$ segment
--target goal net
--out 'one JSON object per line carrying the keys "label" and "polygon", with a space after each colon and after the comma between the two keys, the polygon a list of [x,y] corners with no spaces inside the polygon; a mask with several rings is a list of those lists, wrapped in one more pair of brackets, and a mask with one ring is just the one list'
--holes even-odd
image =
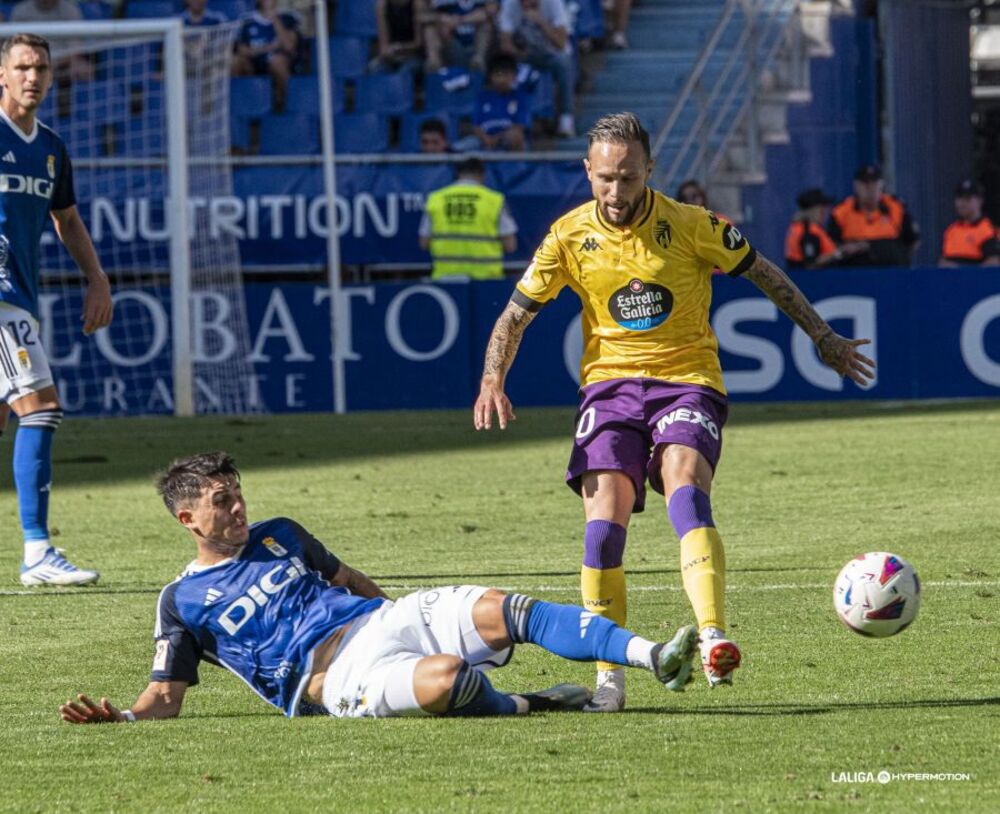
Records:
{"label": "goal net", "polygon": [[64,139],[73,164],[77,204],[112,283],[116,315],[111,326],[90,337],[83,337],[80,318],[85,286],[80,270],[51,230],[44,235],[40,305],[42,332],[65,411],[84,415],[227,413],[255,412],[262,409],[254,384],[237,236],[214,228],[208,209],[232,198],[232,175],[229,163],[229,62],[237,25],[183,30],[176,19],[106,23],[0,25],[0,39],[26,29],[51,41],[55,81],[37,117]]}

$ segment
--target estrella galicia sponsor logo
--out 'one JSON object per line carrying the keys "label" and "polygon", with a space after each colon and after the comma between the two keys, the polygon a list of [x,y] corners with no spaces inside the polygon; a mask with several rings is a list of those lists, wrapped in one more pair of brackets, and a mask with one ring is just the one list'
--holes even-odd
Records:
{"label": "estrella galicia sponsor logo", "polygon": [[609,310],[615,321],[629,330],[642,331],[654,328],[662,324],[668,317],[672,309],[673,299],[672,293],[665,287],[652,283],[646,283],[633,277],[627,285],[613,293],[608,303]]}
{"label": "estrella galicia sponsor logo", "polygon": [[656,428],[663,433],[667,428],[676,422],[685,422],[699,425],[705,429],[714,440],[718,440],[720,435],[718,426],[709,416],[696,410],[685,408],[678,408],[665,415],[657,421]]}
{"label": "estrella galicia sponsor logo", "polygon": [[654,228],[654,239],[659,246],[664,249],[668,248],[672,239],[672,232],[669,222],[661,219],[656,221]]}
{"label": "estrella galicia sponsor logo", "polygon": [[723,229],[722,234],[723,242],[727,249],[734,251],[740,249],[746,244],[746,240],[738,228],[727,222]]}
{"label": "estrella galicia sponsor logo", "polygon": [[589,252],[598,250],[600,247],[598,241],[592,236],[585,239],[581,245],[581,250]]}

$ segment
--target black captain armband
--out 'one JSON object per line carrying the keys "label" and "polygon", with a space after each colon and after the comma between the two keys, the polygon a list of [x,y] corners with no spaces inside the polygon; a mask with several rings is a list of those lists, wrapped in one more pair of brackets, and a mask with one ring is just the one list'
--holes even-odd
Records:
{"label": "black captain armband", "polygon": [[736,267],[728,272],[728,276],[735,277],[740,276],[747,272],[757,259],[757,252],[752,246],[747,254]]}
{"label": "black captain armband", "polygon": [[534,300],[522,293],[519,289],[515,289],[509,301],[529,312],[534,313],[540,310],[547,303]]}

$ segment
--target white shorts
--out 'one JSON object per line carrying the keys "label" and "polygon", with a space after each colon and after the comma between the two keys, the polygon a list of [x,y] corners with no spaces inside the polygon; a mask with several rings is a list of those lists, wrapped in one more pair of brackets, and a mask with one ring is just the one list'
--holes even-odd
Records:
{"label": "white shorts", "polygon": [[46,353],[41,342],[38,321],[28,312],[20,308],[0,302],[0,402],[10,403],[52,385],[53,380]]}
{"label": "white shorts", "polygon": [[482,671],[502,666],[510,659],[513,647],[499,652],[488,647],[476,630],[472,618],[472,607],[489,588],[465,585],[445,587],[411,593],[393,602],[387,602],[372,612],[356,620],[346,634],[326,675],[323,688],[323,705],[334,717],[386,717],[421,713],[414,700],[411,708],[393,708],[386,699],[386,680],[393,674],[393,682],[410,681],[417,661],[426,656],[441,654],[456,655]]}

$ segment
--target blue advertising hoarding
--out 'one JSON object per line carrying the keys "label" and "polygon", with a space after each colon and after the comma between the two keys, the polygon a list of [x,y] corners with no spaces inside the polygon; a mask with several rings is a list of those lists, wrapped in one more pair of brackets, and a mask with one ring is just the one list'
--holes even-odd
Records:
{"label": "blue advertising hoarding", "polygon": [[[878,361],[877,379],[868,389],[840,379],[819,361],[810,340],[747,280],[716,277],[712,315],[727,387],[733,400],[770,401],[984,397],[1000,395],[1000,273],[987,269],[897,270],[843,270],[798,273],[794,278],[824,317],[843,335],[873,338],[866,353]],[[487,338],[513,287],[513,281],[435,284],[429,282],[347,286],[343,291],[342,351],[346,373],[346,403],[349,410],[463,408],[474,400]],[[241,351],[220,313],[220,294],[201,294],[192,311],[196,374],[238,359],[255,380],[255,398],[269,411],[327,411],[333,406],[329,289],[304,282],[275,285],[247,284],[245,294],[250,331],[249,346]],[[118,323],[95,338],[45,333],[68,411],[80,414],[170,413],[170,368],[169,315],[166,289],[118,290]],[[575,404],[581,343],[578,301],[568,290],[540,312],[527,331],[506,387],[515,406]],[[46,311],[78,308],[79,302],[62,301],[48,297]]]}

